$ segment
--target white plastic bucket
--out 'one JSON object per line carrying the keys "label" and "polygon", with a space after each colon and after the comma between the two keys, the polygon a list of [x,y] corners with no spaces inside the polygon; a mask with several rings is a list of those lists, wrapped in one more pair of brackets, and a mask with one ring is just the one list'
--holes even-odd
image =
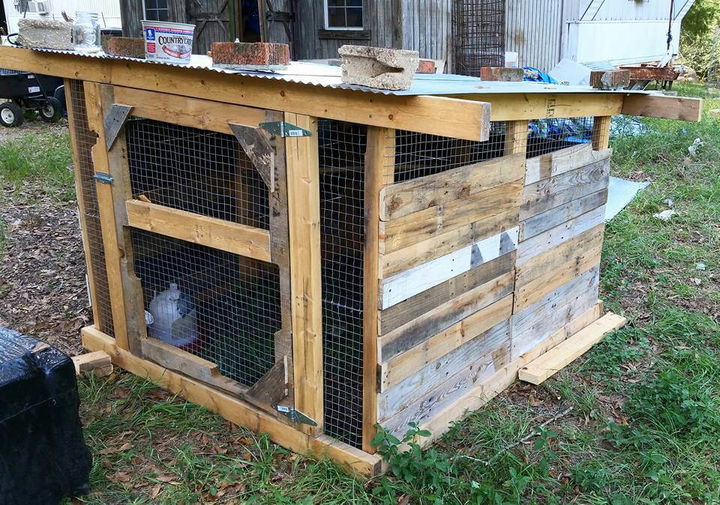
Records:
{"label": "white plastic bucket", "polygon": [[146,59],[151,60],[161,61],[184,64],[189,62],[192,52],[192,48],[195,25],[160,21],[156,21],[142,20],[145,45]]}

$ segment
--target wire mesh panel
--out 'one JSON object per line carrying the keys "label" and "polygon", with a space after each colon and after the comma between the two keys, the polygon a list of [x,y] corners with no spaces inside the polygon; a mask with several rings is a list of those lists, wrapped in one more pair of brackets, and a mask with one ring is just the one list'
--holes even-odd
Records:
{"label": "wire mesh panel", "polygon": [[490,159],[504,155],[505,122],[492,122],[491,127],[490,140],[483,142],[465,140],[400,130],[396,131],[395,182],[400,182],[438,173],[455,168]]}
{"label": "wire mesh panel", "polygon": [[128,155],[133,196],[154,203],[182,210],[265,229],[269,228],[269,190],[234,136],[151,120],[131,120],[127,125]]}
{"label": "wire mesh panel", "polygon": [[275,361],[274,351],[275,333],[281,329],[280,282],[277,266],[230,253],[140,230],[133,229],[132,236],[136,274],[141,280],[146,308],[154,320],[148,327],[149,336],[157,338],[217,364],[222,374],[250,387],[271,369]]}
{"label": "wire mesh panel", "polygon": [[367,142],[367,128],[361,125],[321,119],[318,127],[321,180],[320,193],[323,312],[324,391],[325,433],[358,448],[362,445],[363,314],[363,265],[365,234],[364,225],[364,159]]}
{"label": "wire mesh panel", "polygon": [[504,40],[505,26],[505,0],[453,0],[453,22],[454,72],[463,75],[480,76],[480,67],[500,67],[504,65],[505,44]]}
{"label": "wire mesh panel", "polygon": [[581,117],[577,118],[552,118],[529,121],[529,127],[527,153],[528,158],[534,157],[583,143],[592,143],[594,117]]}
{"label": "wire mesh panel", "polygon": [[91,287],[96,305],[95,309],[101,321],[94,321],[99,330],[108,335],[114,336],[111,305],[105,259],[105,254],[98,207],[98,202],[91,150],[96,141],[97,137],[89,128],[85,103],[83,81],[71,80],[69,84],[69,90],[72,113],[72,125],[75,151],[77,188],[79,193],[78,198],[81,205],[80,211],[83,215],[87,242],[86,247],[89,253],[90,266],[93,282]]}

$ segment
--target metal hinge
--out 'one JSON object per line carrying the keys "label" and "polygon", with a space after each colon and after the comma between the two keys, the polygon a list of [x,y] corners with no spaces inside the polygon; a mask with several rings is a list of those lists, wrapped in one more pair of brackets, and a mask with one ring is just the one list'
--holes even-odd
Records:
{"label": "metal hinge", "polygon": [[264,122],[259,124],[259,126],[274,135],[282,137],[308,137],[312,135],[310,131],[284,121],[275,121],[271,122]]}
{"label": "metal hinge", "polygon": [[303,413],[293,408],[282,405],[277,405],[276,408],[277,411],[284,415],[293,422],[306,424],[312,426],[318,426],[317,422]]}
{"label": "metal hinge", "polygon": [[110,174],[104,173],[95,173],[94,178],[99,182],[105,184],[113,184],[114,180],[114,179]]}

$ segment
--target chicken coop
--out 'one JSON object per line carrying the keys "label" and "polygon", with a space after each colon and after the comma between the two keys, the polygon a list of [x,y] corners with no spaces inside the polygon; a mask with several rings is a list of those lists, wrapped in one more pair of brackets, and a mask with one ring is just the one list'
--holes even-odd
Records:
{"label": "chicken coop", "polygon": [[1,47],[3,67],[64,76],[79,206],[94,322],[81,332],[85,348],[108,352],[114,363],[295,451],[333,459],[362,474],[376,474],[383,466],[371,443],[377,423],[399,435],[414,421],[436,435],[512,383],[526,364],[602,318],[598,287],[610,158],[610,116],[620,113],[691,120],[699,119],[699,100],[526,83],[487,83],[471,77],[417,76],[410,91],[388,92],[341,84],[339,76],[313,77],[292,63],[286,75],[217,72],[197,56],[189,67]]}

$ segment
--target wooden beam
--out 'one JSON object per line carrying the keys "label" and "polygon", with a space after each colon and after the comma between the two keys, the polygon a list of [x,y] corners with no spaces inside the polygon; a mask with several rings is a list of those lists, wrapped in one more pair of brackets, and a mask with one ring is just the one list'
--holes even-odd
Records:
{"label": "wooden beam", "polygon": [[270,233],[266,230],[206,216],[147,202],[132,199],[126,201],[127,217],[127,224],[132,227],[225,251],[267,262],[271,261],[270,242]]}
{"label": "wooden beam", "polygon": [[320,226],[320,183],[317,118],[295,114],[285,113],[285,121],[310,131],[311,137],[289,137],[285,139],[288,189],[288,212],[290,247],[290,259],[293,347],[295,408],[318,423],[318,427],[302,426],[305,433],[318,433],[322,431],[323,417],[323,349]]}
{"label": "wooden beam", "polygon": [[76,375],[91,374],[95,375],[97,377],[102,377],[112,374],[113,368],[110,356],[105,351],[95,351],[71,357],[75,368]]}
{"label": "wooden beam", "polygon": [[381,460],[378,456],[367,454],[339,441],[323,436],[313,438],[278,419],[229,394],[217,390],[196,380],[136,356],[118,347],[114,339],[91,327],[86,327],[81,331],[84,348],[94,351],[101,350],[109,354],[114,364],[188,400],[204,407],[220,415],[231,422],[259,433],[267,433],[272,441],[284,447],[301,454],[331,458],[349,470],[365,476],[375,476],[380,472]]}
{"label": "wooden beam", "polygon": [[277,110],[369,125],[406,130],[469,140],[484,141],[489,138],[490,105],[483,101],[433,96],[403,96],[330,88],[257,77],[228,74],[209,70],[166,65],[156,65],[145,62],[111,58],[92,58],[66,54],[35,51],[20,48],[0,47],[0,60],[5,68],[135,88],[240,105]]}
{"label": "wooden beam", "polygon": [[621,113],[627,115],[642,116],[698,122],[701,120],[702,114],[703,100],[698,98],[678,97],[659,95],[651,95],[629,94],[624,97]]}
{"label": "wooden beam", "polygon": [[[112,311],[113,323],[113,330],[118,346],[123,349],[129,349],[128,336],[127,314],[125,303],[122,276],[122,256],[120,248],[113,196],[113,185],[96,181],[99,216],[102,230],[104,253]],[[108,101],[103,96],[103,88],[98,83],[85,82],[84,87],[87,116],[89,128],[97,134],[96,142],[91,149],[95,173],[111,176],[110,158],[106,146],[106,141],[104,131],[104,112]]]}
{"label": "wooden beam", "polygon": [[115,99],[120,103],[127,104],[133,107],[132,116],[160,121],[227,134],[233,134],[228,123],[230,122],[252,127],[256,127],[265,120],[266,112],[262,109],[220,103],[212,100],[192,98],[118,86],[115,89]]}
{"label": "wooden beam", "polygon": [[608,313],[551,350],[532,361],[519,370],[518,374],[520,380],[536,385],[540,384],[589,350],[594,344],[598,342],[608,333],[624,326],[627,322],[626,318],[612,313]]}
{"label": "wooden beam", "polygon": [[529,130],[529,125],[527,120],[519,120],[515,121],[508,121],[505,126],[504,155],[518,154],[525,154],[527,150],[527,145]]}
{"label": "wooden beam", "polygon": [[592,137],[592,144],[593,150],[597,151],[609,149],[610,129],[612,117],[610,116],[596,116],[594,119]]}
{"label": "wooden beam", "polygon": [[362,449],[369,453],[374,453],[377,449],[370,444],[376,434],[378,386],[377,382],[379,312],[378,308],[379,292],[380,209],[381,203],[381,194],[383,187],[394,182],[396,139],[395,130],[373,127],[369,127],[367,137],[367,147],[365,157],[365,235],[363,285],[363,439]]}

